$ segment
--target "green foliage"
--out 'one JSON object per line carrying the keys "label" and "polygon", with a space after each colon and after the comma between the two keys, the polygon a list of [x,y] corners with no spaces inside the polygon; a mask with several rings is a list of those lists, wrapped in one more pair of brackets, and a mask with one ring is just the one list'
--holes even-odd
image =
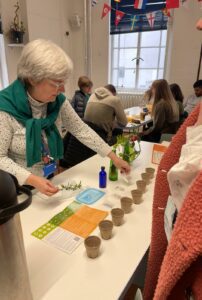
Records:
{"label": "green foliage", "polygon": [[118,154],[121,158],[130,163],[136,159],[140,154],[141,150],[140,141],[140,137],[138,133],[134,130],[131,134],[127,135],[121,135],[117,136],[117,142],[113,147],[115,150],[120,146],[124,147],[123,148],[123,152],[121,152]]}
{"label": "green foliage", "polygon": [[77,184],[72,184],[68,183],[67,185],[61,184],[61,190],[70,190],[74,191],[78,189],[81,189],[82,185],[81,181]]}
{"label": "green foliage", "polygon": [[17,0],[17,3],[13,6],[16,8],[15,13],[14,19],[12,23],[11,22],[10,30],[12,31],[16,31],[25,33],[25,29],[24,25],[22,21],[20,21],[19,13],[20,5],[19,7],[19,3]]}

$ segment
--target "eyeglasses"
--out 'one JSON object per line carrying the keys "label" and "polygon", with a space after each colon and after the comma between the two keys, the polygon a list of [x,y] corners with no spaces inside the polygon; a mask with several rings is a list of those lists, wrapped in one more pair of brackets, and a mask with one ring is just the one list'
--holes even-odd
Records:
{"label": "eyeglasses", "polygon": [[48,79],[48,82],[58,90],[59,89],[62,87],[64,87],[65,83],[65,81],[59,82],[57,82],[53,80]]}

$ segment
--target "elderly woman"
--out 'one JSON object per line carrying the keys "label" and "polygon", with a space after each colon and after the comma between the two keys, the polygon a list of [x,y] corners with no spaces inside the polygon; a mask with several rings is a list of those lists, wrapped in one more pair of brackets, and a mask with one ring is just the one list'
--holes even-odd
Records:
{"label": "elderly woman", "polygon": [[62,93],[65,92],[64,86],[72,70],[72,62],[62,49],[55,44],[49,41],[38,39],[27,44],[24,48],[18,64],[17,73],[18,79],[13,82],[10,86],[0,92],[0,134],[1,138],[0,151],[0,168],[16,176],[20,184],[25,184],[30,185],[49,196],[57,192],[59,190],[46,178],[56,170],[56,161],[63,156],[63,144],[61,136],[61,128],[63,126],[78,139],[84,144],[103,156],[108,156],[121,171],[128,173],[130,169],[129,165],[124,161],[116,156],[105,142],[80,119]]}

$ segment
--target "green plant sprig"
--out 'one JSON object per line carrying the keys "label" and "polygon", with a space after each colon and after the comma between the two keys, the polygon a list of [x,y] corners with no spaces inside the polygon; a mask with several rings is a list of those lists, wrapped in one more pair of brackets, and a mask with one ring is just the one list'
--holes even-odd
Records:
{"label": "green plant sprig", "polygon": [[78,184],[76,183],[77,184],[72,184],[68,183],[67,185],[63,184],[61,184],[61,186],[60,190],[70,190],[74,191],[78,189],[81,189],[82,185],[81,180]]}

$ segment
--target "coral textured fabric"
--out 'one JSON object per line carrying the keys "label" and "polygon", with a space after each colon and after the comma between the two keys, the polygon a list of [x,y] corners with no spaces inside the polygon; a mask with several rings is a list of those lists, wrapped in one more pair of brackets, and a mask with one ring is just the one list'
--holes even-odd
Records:
{"label": "coral textured fabric", "polygon": [[202,173],[201,171],[192,184],[185,198],[181,209],[177,218],[169,245],[168,245],[164,229],[164,212],[170,192],[167,180],[167,173],[173,165],[179,161],[182,146],[186,143],[186,128],[195,124],[199,114],[199,104],[183,124],[178,131],[171,143],[162,159],[158,169],[155,186],[153,208],[152,233],[144,293],[144,300],[149,300],[153,299],[158,300],[180,300],[188,299],[186,292],[190,289],[194,296],[194,300],[202,299],[202,261],[201,257],[202,253]]}

